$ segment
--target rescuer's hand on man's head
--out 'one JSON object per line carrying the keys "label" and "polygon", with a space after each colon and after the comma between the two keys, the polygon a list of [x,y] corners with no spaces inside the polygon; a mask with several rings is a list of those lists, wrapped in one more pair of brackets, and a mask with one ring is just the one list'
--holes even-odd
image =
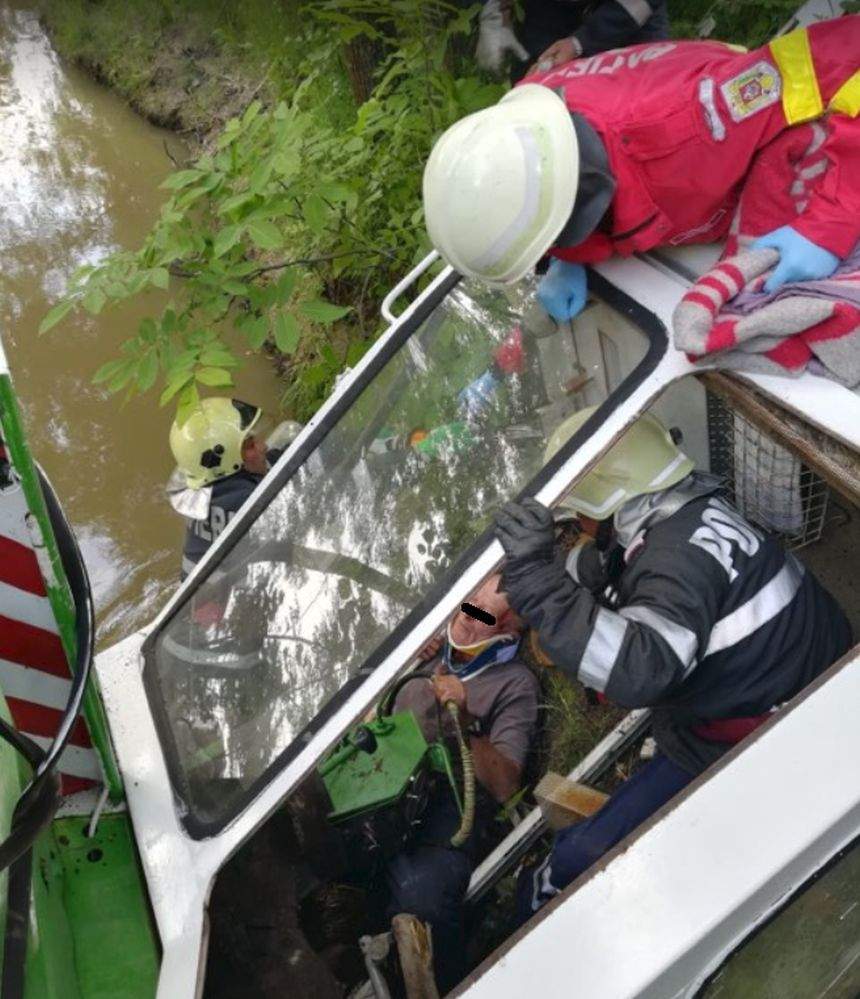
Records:
{"label": "rescuer's hand on man's head", "polygon": [[552,561],[554,554],[555,531],[552,511],[532,497],[524,499],[522,503],[510,502],[504,505],[496,514],[496,535],[502,545],[509,560]]}

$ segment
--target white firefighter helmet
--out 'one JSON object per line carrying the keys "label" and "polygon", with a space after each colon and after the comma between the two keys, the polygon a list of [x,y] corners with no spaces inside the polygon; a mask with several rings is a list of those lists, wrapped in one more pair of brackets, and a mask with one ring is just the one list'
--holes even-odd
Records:
{"label": "white firefighter helmet", "polygon": [[426,224],[431,241],[448,263],[461,273],[495,285],[511,284],[526,275],[548,250],[571,216],[579,179],[579,151],[575,130],[564,100],[546,86],[526,84],[510,90],[496,105],[465,117],[449,128],[436,143],[424,170],[423,193]]}
{"label": "white firefighter helmet", "polygon": [[[645,414],[638,419],[583,478],[576,484],[560,505],[562,509],[600,520],[610,517],[629,499],[668,488],[685,478],[694,468],[694,463],[674,442],[670,433],[657,418],[650,414]],[[580,428],[598,407],[589,407],[575,413],[560,424],[552,434],[545,450],[544,461],[548,461]]]}
{"label": "white firefighter helmet", "polygon": [[179,469],[184,475],[189,488],[196,489],[241,470],[242,464],[242,445],[260,419],[262,412],[259,408],[239,400],[221,397],[203,399],[200,404],[181,424],[176,419],[170,429],[170,446]]}

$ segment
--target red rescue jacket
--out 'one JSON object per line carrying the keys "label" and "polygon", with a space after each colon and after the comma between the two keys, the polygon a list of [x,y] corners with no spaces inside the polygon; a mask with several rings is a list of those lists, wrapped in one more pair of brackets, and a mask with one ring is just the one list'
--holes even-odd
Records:
{"label": "red rescue jacket", "polygon": [[602,138],[618,185],[611,206],[611,232],[598,231],[574,247],[553,247],[552,255],[574,262],[595,263],[616,254],[627,255],[660,245],[711,242],[725,237],[746,175],[757,153],[789,126],[825,116],[827,137],[821,151],[831,162],[816,184],[811,182],[806,210],[790,224],[807,238],[844,259],[860,237],[860,59],[860,15],[822,22],[796,31],[746,54],[714,41],[660,42],[620,49],[574,61],[523,81],[542,84],[562,94],[570,110],[581,113]]}

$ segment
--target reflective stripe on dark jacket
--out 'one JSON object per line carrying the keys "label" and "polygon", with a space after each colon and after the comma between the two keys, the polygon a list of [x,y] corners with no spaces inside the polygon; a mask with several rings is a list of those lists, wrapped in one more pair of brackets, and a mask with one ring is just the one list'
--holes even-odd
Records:
{"label": "reflective stripe on dark jacket", "polygon": [[[586,550],[568,561],[574,577],[565,572],[565,562],[512,564],[505,569],[505,581],[512,604],[539,633],[540,645],[559,667],[623,707],[654,707],[654,734],[661,751],[694,774],[718,758],[731,744],[701,737],[694,729],[713,719],[747,719],[764,714],[792,697],[851,646],[850,626],[838,605],[808,571],[774,539],[748,524],[718,493],[694,498],[658,522],[628,545],[623,566],[610,594],[595,595],[573,578],[595,583],[596,552]],[[669,510],[673,490],[665,491]]]}
{"label": "reflective stripe on dark jacket", "polygon": [[616,48],[668,38],[668,16],[665,0],[605,0],[594,6],[584,18],[582,25],[574,34],[581,46],[583,57]]}
{"label": "reflective stripe on dark jacket", "polygon": [[[212,544],[223,531],[244,503],[250,496],[264,476],[243,470],[232,475],[219,479],[211,486],[212,494],[208,516],[204,519],[198,520],[188,519],[186,529],[182,559],[181,578],[183,579],[190,573]],[[278,450],[269,450],[267,455],[270,465],[275,463],[283,451]]]}

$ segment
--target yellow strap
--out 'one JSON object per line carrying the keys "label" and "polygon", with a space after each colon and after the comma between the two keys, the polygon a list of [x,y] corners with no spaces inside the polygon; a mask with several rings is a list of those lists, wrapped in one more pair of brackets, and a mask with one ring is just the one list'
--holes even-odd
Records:
{"label": "yellow strap", "polygon": [[782,104],[787,123],[792,125],[811,120],[820,116],[824,110],[810,48],[807,30],[803,27],[772,40],[769,46],[782,78]]}
{"label": "yellow strap", "polygon": [[860,112],[860,70],[858,70],[842,85],[830,101],[829,108],[855,118]]}

